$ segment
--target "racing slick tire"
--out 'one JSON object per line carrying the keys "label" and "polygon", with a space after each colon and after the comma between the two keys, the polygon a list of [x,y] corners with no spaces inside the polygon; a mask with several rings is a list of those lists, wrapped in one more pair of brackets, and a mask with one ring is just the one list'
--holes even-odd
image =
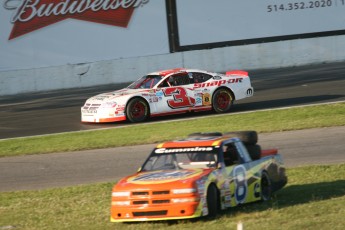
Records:
{"label": "racing slick tire", "polygon": [[126,111],[127,119],[131,122],[141,122],[146,120],[149,116],[149,107],[147,103],[144,99],[138,97],[131,100],[130,100],[126,107]]}
{"label": "racing slick tire", "polygon": [[189,137],[213,137],[220,136],[224,135],[220,132],[199,132],[195,133],[192,133],[187,136]]}
{"label": "racing slick tire", "polygon": [[257,160],[261,158],[261,146],[256,144],[257,145],[245,145],[246,148],[252,160]]}
{"label": "racing slick tire", "polygon": [[213,218],[217,216],[219,206],[219,202],[217,190],[216,186],[212,184],[208,187],[207,194],[207,199],[208,213],[207,217],[209,218]]}
{"label": "racing slick tire", "polygon": [[261,200],[263,201],[267,201],[271,200],[272,194],[272,183],[269,177],[267,172],[264,171],[262,174],[261,179]]}
{"label": "racing slick tire", "polygon": [[258,141],[258,135],[256,131],[239,131],[235,132],[228,132],[224,133],[224,135],[232,137],[236,137],[240,139],[245,145],[255,145]]}
{"label": "racing slick tire", "polygon": [[215,91],[212,97],[212,104],[213,110],[217,113],[224,113],[229,111],[233,103],[233,97],[230,91],[231,90],[229,90],[225,88],[220,88]]}

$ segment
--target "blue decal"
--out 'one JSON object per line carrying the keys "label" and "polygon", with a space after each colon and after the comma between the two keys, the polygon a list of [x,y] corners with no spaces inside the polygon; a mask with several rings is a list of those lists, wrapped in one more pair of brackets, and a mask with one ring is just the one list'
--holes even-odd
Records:
{"label": "blue decal", "polygon": [[239,204],[244,202],[246,198],[248,189],[247,186],[246,174],[246,170],[244,166],[242,165],[238,165],[240,166],[235,167],[233,171],[234,180],[235,184],[235,193],[236,203]]}

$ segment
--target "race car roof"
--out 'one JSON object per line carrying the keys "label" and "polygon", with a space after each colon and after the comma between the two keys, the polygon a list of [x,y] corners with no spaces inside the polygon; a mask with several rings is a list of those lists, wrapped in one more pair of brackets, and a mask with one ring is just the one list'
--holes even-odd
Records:
{"label": "race car roof", "polygon": [[177,69],[173,69],[165,70],[157,72],[158,75],[165,76],[175,73],[186,72],[186,69],[182,68],[175,68]]}
{"label": "race car roof", "polygon": [[155,75],[166,76],[172,74],[179,73],[196,72],[205,73],[209,73],[208,71],[196,69],[177,68],[173,69],[169,69],[155,72],[153,72],[147,75]]}
{"label": "race car roof", "polygon": [[191,147],[195,147],[214,146],[219,146],[225,139],[229,139],[222,137],[218,136],[216,137],[210,137],[205,140],[201,140],[197,138],[191,139],[191,138],[175,141],[171,141],[162,143],[156,146],[158,147],[155,148],[172,148]]}

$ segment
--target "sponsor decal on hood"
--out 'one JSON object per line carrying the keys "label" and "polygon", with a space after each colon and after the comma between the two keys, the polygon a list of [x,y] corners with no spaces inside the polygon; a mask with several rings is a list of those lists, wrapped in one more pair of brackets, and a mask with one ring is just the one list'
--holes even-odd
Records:
{"label": "sponsor decal on hood", "polygon": [[118,97],[125,96],[138,93],[146,92],[149,90],[145,90],[141,89],[140,90],[136,89],[122,89],[116,91],[105,93],[94,96],[88,99],[88,102],[103,102],[107,101],[112,100]]}
{"label": "sponsor decal on hood", "polygon": [[204,172],[203,171],[202,169],[193,169],[189,170],[166,170],[162,171],[146,172],[140,173],[137,175],[130,177],[127,179],[127,183],[140,184],[154,184],[171,182],[175,181],[189,179],[200,175]]}

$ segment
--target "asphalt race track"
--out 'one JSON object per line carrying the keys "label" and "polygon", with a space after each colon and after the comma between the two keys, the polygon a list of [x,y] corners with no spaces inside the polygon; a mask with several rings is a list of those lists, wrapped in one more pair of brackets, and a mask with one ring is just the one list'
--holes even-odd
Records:
{"label": "asphalt race track", "polygon": [[[0,96],[0,139],[36,135],[111,127],[117,127],[131,124],[127,122],[114,123],[108,124],[84,124],[80,123],[80,108],[84,103],[87,98],[100,93],[122,88],[129,84],[125,84],[119,84],[76,89],[37,93],[12,96]],[[262,109],[319,103],[324,102],[345,101],[345,62],[307,66],[265,70],[249,71],[255,92],[254,97],[236,102],[231,113]],[[151,119],[149,122],[155,122],[164,120],[179,119],[189,117],[206,116],[204,115],[212,116],[214,113],[208,112],[158,118]]]}
{"label": "asphalt race track", "polygon": [[[32,190],[92,183],[101,182],[114,182],[124,176],[134,173],[141,165],[155,145],[145,145],[104,149],[84,151],[48,154],[14,157],[10,157],[0,158],[0,192],[6,191],[25,190]],[[259,142],[263,149],[272,148],[278,148],[283,157],[286,167],[292,167],[316,164],[324,164],[345,163],[345,156],[344,152],[345,146],[344,138],[345,126],[340,127],[326,128],[263,134],[259,134]]]}
{"label": "asphalt race track", "polygon": [[[26,156],[0,158],[0,191],[31,190],[100,182],[113,182],[125,175],[135,172],[152,149],[154,145],[146,145],[65,153],[60,153]],[[88,97],[108,90],[121,88],[127,84],[47,92],[32,94],[0,97],[0,139],[63,132],[132,125],[126,122],[107,124],[80,124],[80,108]],[[235,104],[232,113],[289,106],[345,101],[345,62],[319,65],[279,69],[250,71],[253,86],[255,90],[254,97],[246,99]],[[344,163],[345,159],[344,148],[345,126],[339,127],[264,134],[259,136],[259,142],[263,148],[278,148],[283,156],[288,167],[312,164],[321,164]],[[213,116],[212,112],[151,119],[150,122],[168,121],[172,119],[179,119],[202,116]]]}

